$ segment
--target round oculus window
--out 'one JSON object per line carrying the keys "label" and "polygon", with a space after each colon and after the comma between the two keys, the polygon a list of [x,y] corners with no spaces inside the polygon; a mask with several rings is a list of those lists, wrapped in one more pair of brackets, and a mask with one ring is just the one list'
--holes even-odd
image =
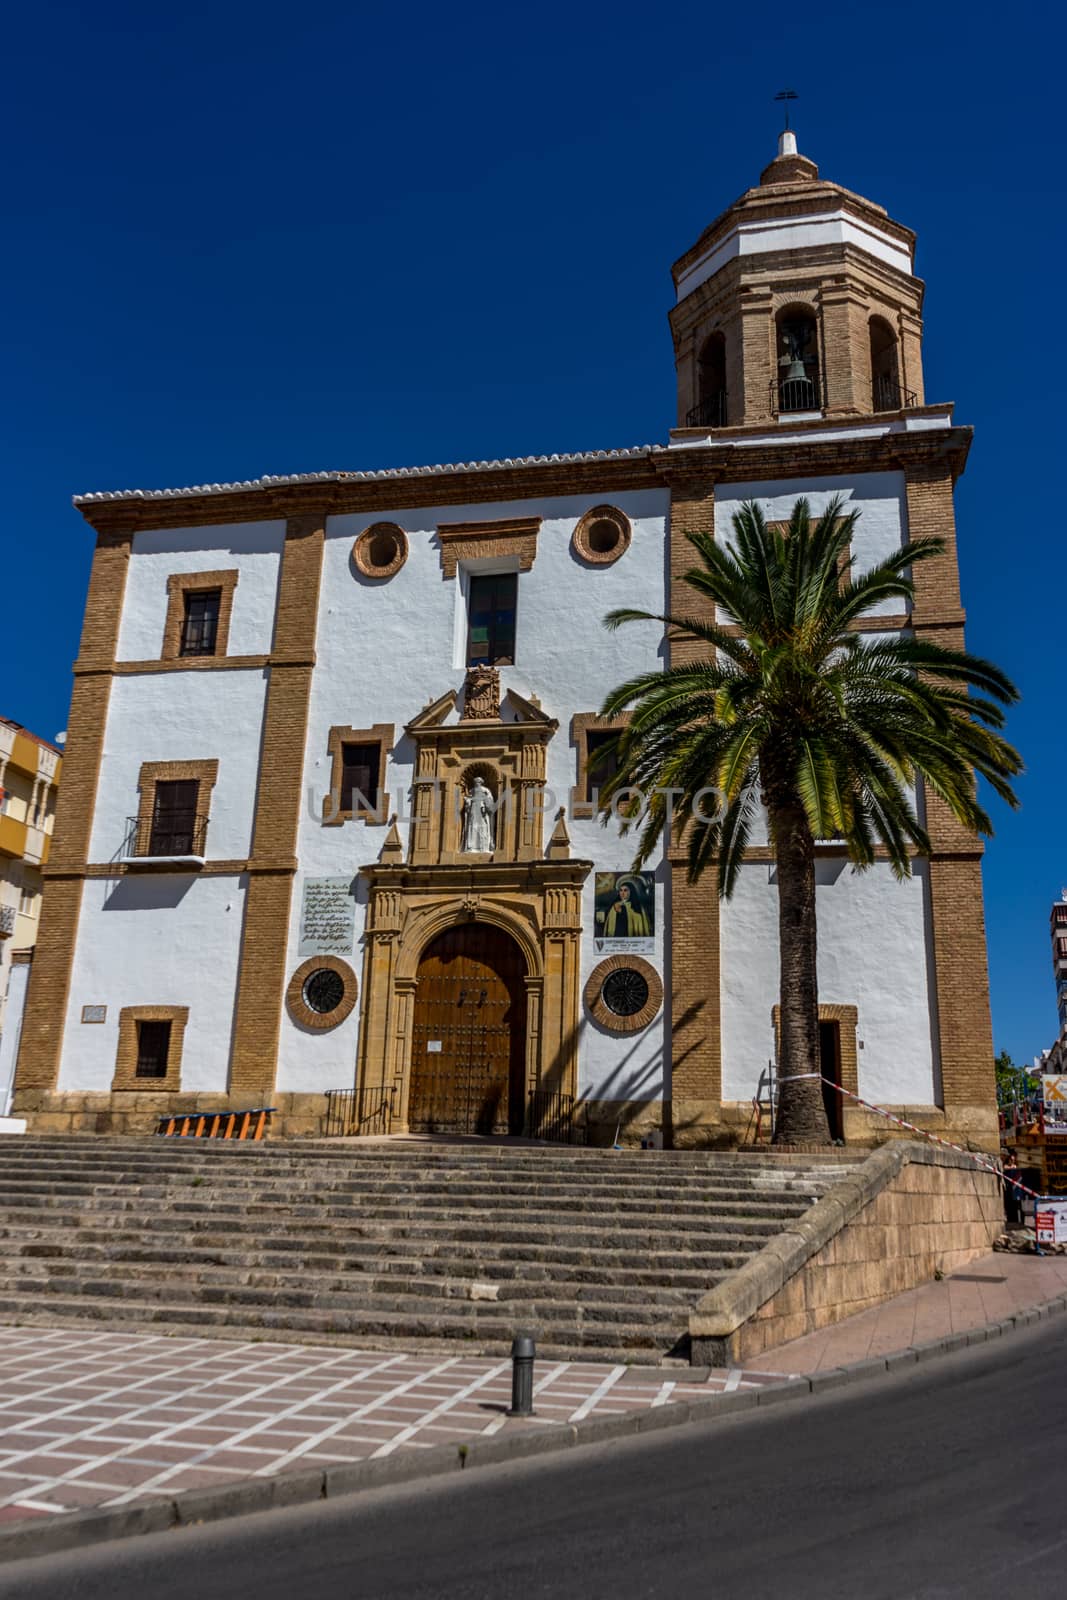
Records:
{"label": "round oculus window", "polygon": [[622,539],[622,534],[619,525],[605,518],[592,522],[587,535],[589,548],[594,554],[607,555],[614,551]]}
{"label": "round oculus window", "polygon": [[408,551],[408,542],[405,533],[397,524],[381,522],[370,525],[358,536],[353,547],[353,559],[358,569],[367,577],[378,579],[391,577],[404,565]]}
{"label": "round oculus window", "polygon": [[341,974],[329,968],[320,968],[310,973],[303,985],[302,993],[304,1001],[309,1009],[319,1015],[326,1015],[336,1010],[343,1002],[345,995],[345,983]]}
{"label": "round oculus window", "polygon": [[614,1015],[622,1017],[631,1017],[642,1011],[649,1001],[649,985],[642,973],[632,968],[620,968],[611,972],[604,981],[602,989],[603,1002]]}

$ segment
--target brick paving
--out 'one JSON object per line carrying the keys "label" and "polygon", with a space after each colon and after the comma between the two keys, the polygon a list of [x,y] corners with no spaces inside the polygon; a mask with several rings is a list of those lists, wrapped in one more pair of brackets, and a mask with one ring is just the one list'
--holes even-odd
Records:
{"label": "brick paving", "polygon": [[455,1355],[441,1356],[122,1333],[0,1327],[0,1523],[232,1482],[303,1467],[326,1467],[449,1442],[456,1444],[508,1430],[546,1427],[779,1381],[767,1372],[722,1371],[705,1382],[686,1381],[684,1369],[675,1371],[581,1362],[539,1360],[535,1373],[535,1419],[509,1419],[511,1361]]}
{"label": "brick paving", "polygon": [[952,1277],[914,1289],[886,1303],[699,1382],[688,1379],[683,1369],[652,1369],[602,1363],[540,1360],[536,1368],[534,1419],[509,1419],[510,1361],[462,1355],[432,1355],[126,1333],[0,1327],[0,1524],[239,1481],[305,1467],[321,1468],[521,1429],[548,1427],[756,1386],[849,1364],[994,1322],[1067,1292],[1067,1258],[994,1254],[980,1258]]}
{"label": "brick paving", "polygon": [[1002,1320],[1067,1292],[1067,1257],[1019,1255],[999,1251],[980,1257],[953,1275],[906,1292],[885,1303],[753,1358],[748,1368],[781,1374],[803,1375],[857,1363]]}

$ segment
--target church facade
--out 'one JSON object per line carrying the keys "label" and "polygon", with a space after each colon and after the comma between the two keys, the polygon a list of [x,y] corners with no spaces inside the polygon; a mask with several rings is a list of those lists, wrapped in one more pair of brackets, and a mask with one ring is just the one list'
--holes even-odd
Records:
{"label": "church facade", "polygon": [[[163,1111],[273,1106],[280,1133],[350,1132],[421,1130],[560,1136],[578,1118],[596,1142],[659,1131],[676,1145],[732,1142],[743,1136],[775,1046],[777,927],[773,857],[765,834],[751,843],[734,897],[720,905],[713,879],[691,886],[673,846],[635,873],[632,842],[596,816],[597,751],[615,729],[596,715],[609,688],[684,651],[650,623],[608,633],[600,619],[618,606],[692,613],[690,532],[729,538],[732,514],[749,499],[780,520],[804,494],[817,514],[837,494],[858,512],[853,554],[862,569],[913,536],[939,535],[946,553],[917,569],[914,607],[868,619],[866,627],[963,642],[952,494],[971,435],[923,393],[921,283],[914,275],[914,236],[874,204],[822,178],[786,133],[773,163],[676,263],[672,329],[678,378],[678,423],[663,446],[404,470],[322,473],[178,490],[89,494],[75,501],[97,538],[70,720],[65,773],[21,1038],[14,1110],[37,1129],[148,1131]],[[933,854],[899,884],[884,859],[858,874],[833,840],[818,845],[819,980],[824,1071],[851,1092],[935,1129],[990,1143],[997,1138],[978,843],[925,797]],[[830,1097],[837,1132],[848,1141],[883,1135],[886,1126],[843,1097]]]}

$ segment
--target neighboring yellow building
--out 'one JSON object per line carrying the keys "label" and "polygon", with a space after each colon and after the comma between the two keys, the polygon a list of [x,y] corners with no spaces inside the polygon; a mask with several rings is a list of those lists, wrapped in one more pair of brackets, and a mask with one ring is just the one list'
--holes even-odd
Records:
{"label": "neighboring yellow building", "polygon": [[36,941],[42,890],[42,868],[48,859],[62,758],[57,748],[10,720],[0,715],[0,1038],[3,1033],[13,953],[31,951]]}

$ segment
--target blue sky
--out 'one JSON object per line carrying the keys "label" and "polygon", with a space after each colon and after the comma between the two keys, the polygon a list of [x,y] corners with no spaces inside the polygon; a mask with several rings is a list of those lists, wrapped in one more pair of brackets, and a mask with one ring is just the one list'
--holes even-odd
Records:
{"label": "blue sky", "polygon": [[799,143],[827,176],[876,200],[919,233],[918,271],[927,281],[925,363],[928,398],[957,402],[957,418],[978,430],[957,500],[969,646],[1000,661],[1024,691],[1009,731],[1027,759],[1020,814],[999,811],[984,871],[996,1046],[1025,1059],[1056,1033],[1046,915],[1067,876],[1057,650],[1067,586],[1058,481],[1065,339],[1056,297],[1065,253],[1060,114],[1064,25],[1049,7],[896,4],[740,7],[546,3],[538,7],[223,4],[67,6],[45,3],[16,10],[6,24],[3,300],[7,312],[2,438],[6,521],[0,582],[0,710],[49,737],[64,726],[93,536],[68,501],[86,489],[172,485],[332,467],[362,468],[663,441],[673,420],[669,264],[774,155],[780,87],[796,88]]}

